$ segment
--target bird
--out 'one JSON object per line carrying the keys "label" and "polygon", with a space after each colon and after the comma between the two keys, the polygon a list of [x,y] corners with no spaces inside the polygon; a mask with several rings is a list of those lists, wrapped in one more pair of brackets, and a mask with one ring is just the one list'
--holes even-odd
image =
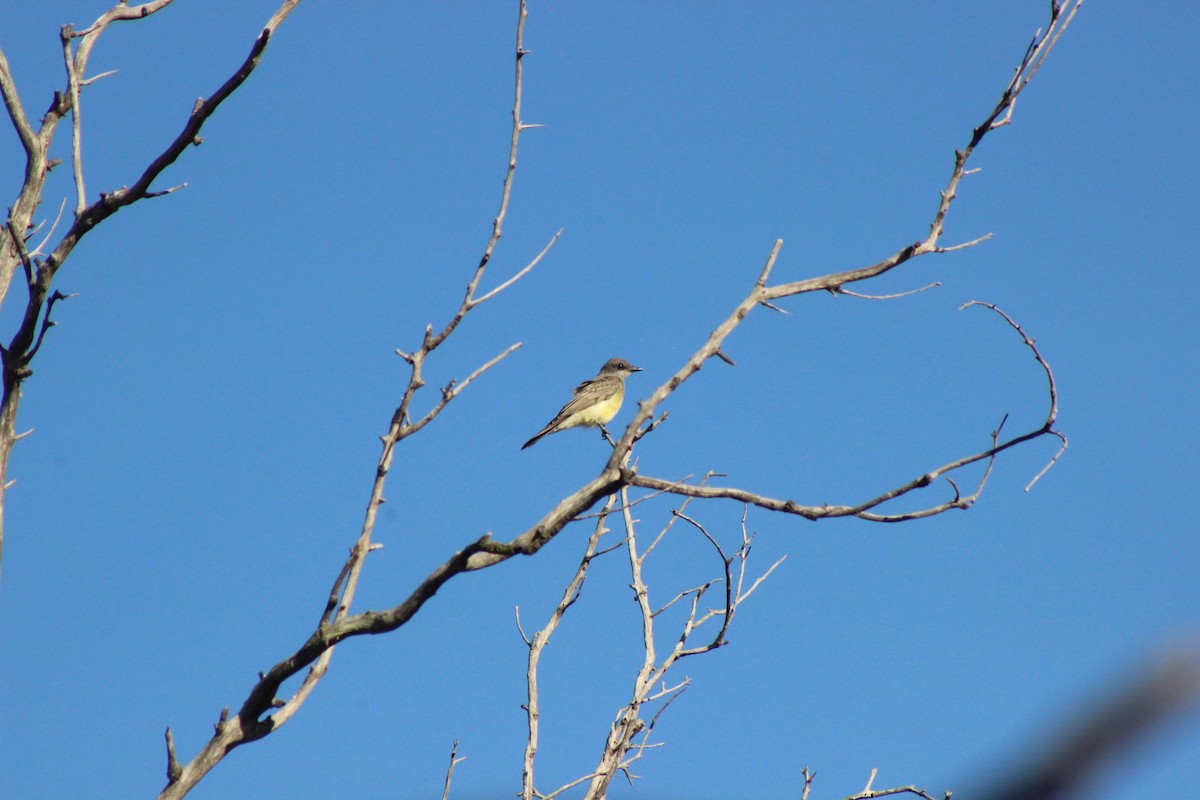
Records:
{"label": "bird", "polygon": [[584,426],[604,427],[618,412],[623,402],[626,378],[642,369],[621,358],[611,358],[603,365],[596,377],[582,382],[574,390],[574,396],[548,424],[522,446],[522,450],[530,447],[544,436],[570,428]]}

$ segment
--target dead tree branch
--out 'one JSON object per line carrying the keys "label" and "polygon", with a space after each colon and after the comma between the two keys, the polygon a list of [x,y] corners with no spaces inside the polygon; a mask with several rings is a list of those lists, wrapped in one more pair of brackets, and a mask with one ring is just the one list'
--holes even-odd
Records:
{"label": "dead tree branch", "polygon": [[[742,521],[742,545],[733,556],[726,556],[716,539],[698,522],[678,510],[653,542],[658,543],[677,517],[691,523],[714,547],[722,564],[722,578],[704,583],[678,594],[675,599],[689,597],[690,604],[673,645],[660,659],[656,644],[656,618],[661,611],[673,604],[674,600],[657,611],[653,610],[643,569],[652,549],[639,553],[635,522],[630,511],[627,487],[620,491],[632,590],[639,610],[642,630],[643,660],[635,676],[631,699],[619,710],[606,738],[600,759],[590,775],[585,800],[603,800],[613,779],[619,772],[632,781],[631,766],[643,757],[646,750],[658,746],[649,739],[662,712],[691,683],[688,678],[672,686],[666,684],[666,675],[680,660],[712,651],[727,644],[725,635],[738,608],[782,562],[782,558],[774,563],[745,590],[744,585],[750,538]],[[700,604],[706,592],[715,585],[723,585],[724,591],[720,608],[702,610]],[[693,636],[710,620],[717,617],[722,620],[713,635],[696,644],[691,644]],[[648,703],[663,701],[649,721],[642,718],[641,711]],[[735,561],[738,569],[730,569]]]}
{"label": "dead tree branch", "polygon": [[[579,565],[567,585],[560,600],[546,624],[529,638],[522,634],[529,650],[527,665],[527,703],[525,707],[528,729],[522,772],[522,800],[547,797],[536,791],[534,783],[534,764],[539,742],[539,724],[540,718],[538,680],[538,671],[541,655],[566,613],[579,597],[586,579],[589,566],[594,559],[608,550],[598,553],[597,548],[602,537],[609,532],[606,523],[617,496],[612,494],[599,514]],[[570,785],[583,782],[586,778]]]}
{"label": "dead tree branch", "polygon": [[[855,794],[847,796],[844,800],[874,800],[874,798],[903,795],[911,795],[926,800],[939,800],[926,792],[913,785],[876,790],[872,787],[878,772],[878,769],[872,769],[866,785],[863,790]],[[805,795],[812,781],[812,778],[805,769]],[[949,800],[951,795],[948,791],[942,800]]]}
{"label": "dead tree branch", "polygon": [[[413,352],[396,351],[410,367],[409,377],[384,435],[361,531],[335,581],[316,629],[298,650],[261,675],[234,717],[223,720],[204,747],[159,794],[160,800],[182,797],[234,748],[265,737],[288,721],[300,708],[327,671],[336,643],[353,636],[394,630],[405,624],[448,579],[466,570],[471,556],[498,548],[487,535],[463,549],[423,581],[404,602],[386,611],[349,614],[367,554],[377,547],[371,543],[379,507],[385,502],[384,489],[398,443],[429,425],[474,380],[521,346],[515,343],[471,373],[464,381],[443,387],[440,400],[415,422],[411,421],[413,400],[426,383],[422,372],[427,358],[453,333],[472,310],[511,285],[540,262],[559,234],[527,265],[495,289],[481,296],[476,293],[502,232],[512,190],[519,136],[526,127],[521,121],[523,42],[526,8],[521,0],[516,32],[515,83],[510,150],[499,210],[493,221],[491,234],[467,287],[461,305],[439,331],[427,325],[420,344]],[[305,670],[300,686],[286,700],[277,696],[283,682]]]}
{"label": "dead tree branch", "polygon": [[[301,0],[284,0],[256,39],[244,63],[209,98],[199,98],[177,137],[147,166],[132,185],[101,194],[96,202],[87,204],[84,180],[80,97],[89,56],[98,39],[112,22],[146,18],[169,5],[172,0],[157,0],[133,6],[121,1],[80,33],[66,26],[59,32],[68,79],[65,91],[57,92],[35,130],[18,94],[6,57],[0,51],[0,95],[23,148],[26,159],[23,183],[0,231],[0,303],[7,295],[17,263],[24,267],[28,293],[23,318],[3,351],[3,393],[0,399],[0,554],[3,542],[3,494],[12,447],[16,440],[16,419],[22,382],[32,374],[30,366],[48,326],[49,305],[64,295],[52,290],[53,279],[81,239],[109,216],[140,200],[169,193],[175,188],[152,192],[151,188],[162,172],[179,158],[188,146],[200,144],[199,130],[222,103],[247,79],[260,62],[271,35]],[[72,115],[72,157],[76,196],[74,220],[47,257],[29,254],[25,244],[27,232],[36,229],[32,218],[41,202],[47,176],[57,162],[49,158],[50,145],[60,123],[69,111]],[[72,41],[79,42],[72,53]],[[33,252],[40,255],[41,244]]]}
{"label": "dead tree branch", "polygon": [[[682,658],[707,652],[725,644],[725,634],[737,608],[783,560],[778,561],[746,589],[744,580],[750,538],[742,521],[742,544],[734,556],[727,557],[717,542],[702,525],[676,510],[645,550],[639,552],[638,541],[626,489],[609,496],[595,524],[579,564],[545,626],[530,637],[520,630],[529,652],[527,672],[528,701],[526,705],[528,734],[523,765],[522,797],[526,800],[552,800],[577,786],[588,782],[587,798],[603,798],[613,777],[620,773],[634,780],[630,767],[648,751],[661,745],[648,739],[662,714],[691,682],[686,678],[672,686],[665,682],[666,673]],[[635,676],[632,699],[620,710],[609,731],[600,760],[594,769],[549,792],[537,791],[534,780],[534,766],[539,740],[539,710],[538,669],[542,652],[581,593],[591,561],[623,545],[629,556],[631,584],[641,614],[643,658]],[[657,611],[651,610],[648,586],[643,577],[643,567],[655,547],[680,519],[688,520],[708,539],[721,559],[723,577],[683,591]],[[656,646],[655,617],[684,596],[692,601],[674,646],[660,659]],[[599,550],[600,539],[608,532],[606,521],[612,513],[620,513],[626,531],[622,544]],[[698,603],[707,590],[718,583],[725,587],[721,608],[703,611]],[[722,621],[711,640],[689,648],[692,636],[710,619],[720,616]],[[642,717],[642,709],[651,704],[658,705],[648,721]]]}
{"label": "dead tree branch", "polygon": [[457,757],[458,740],[454,740],[447,769],[444,784],[442,800],[449,800],[452,779],[455,767],[460,763],[465,760],[465,757]]}
{"label": "dead tree branch", "polygon": [[799,515],[812,520],[849,515],[875,522],[902,522],[969,507],[978,498],[978,492],[964,497],[955,489],[953,498],[917,511],[882,515],[871,510],[886,502],[932,484],[938,477],[980,461],[991,460],[1002,451],[1044,435],[1063,437],[1051,428],[1053,417],[1042,428],[946,464],[857,505],[803,505],[791,500],[771,498],[746,490],[723,487],[701,487],[640,474],[634,469],[620,467],[663,403],[680,385],[697,373],[708,360],[715,357],[733,363],[721,348],[728,337],[757,306],[770,306],[775,300],[818,291],[841,292],[844,286],[883,275],[918,256],[949,251],[983,242],[987,236],[951,248],[939,245],[943,227],[960,182],[971,171],[966,168],[971,155],[989,132],[1007,123],[1017,96],[1023,91],[1083,2],[1075,0],[1066,11],[1064,5],[1054,4],[1046,32],[1039,31],[1019,63],[1016,73],[987,117],[973,131],[967,146],[956,151],[951,176],[942,191],[926,236],[871,265],[794,282],[768,284],[783,243],[777,239],[750,292],[679,370],[642,402],[598,475],[566,498],[528,530],[503,545],[492,541],[469,561],[469,569],[485,568],[517,554],[532,555],[560,532],[564,526],[603,497],[628,485],[694,497],[734,499],[769,510]]}
{"label": "dead tree branch", "polygon": [[[970,301],[963,308],[976,305],[989,308],[1003,318],[1021,337],[1046,375],[1049,406],[1046,418],[1039,427],[1000,443],[998,437],[1003,423],[991,434],[992,446],[979,452],[943,464],[903,484],[856,505],[802,505],[790,499],[774,498],[738,488],[691,484],[643,475],[631,470],[624,474],[630,484],[642,488],[692,497],[732,499],[768,510],[797,515],[810,520],[851,516],[874,522],[900,522],[932,516],[953,509],[966,509],[972,506],[981,494],[996,456],[1007,449],[1043,436],[1054,436],[1063,443],[1051,460],[1030,483],[1026,490],[1054,464],[1067,446],[1067,436],[1054,429],[1058,411],[1058,394],[1053,372],[1032,338],[1007,314],[992,304]],[[885,503],[931,485],[939,478],[981,461],[988,461],[988,466],[974,492],[964,497],[948,477],[955,494],[952,498],[925,508],[902,513],[882,514],[873,510]]]}

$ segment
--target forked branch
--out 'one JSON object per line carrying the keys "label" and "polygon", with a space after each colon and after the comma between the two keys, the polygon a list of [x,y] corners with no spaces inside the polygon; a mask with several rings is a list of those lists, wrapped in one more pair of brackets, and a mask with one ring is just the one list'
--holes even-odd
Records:
{"label": "forked branch", "polygon": [[[742,543],[734,555],[728,556],[705,527],[678,509],[661,532],[652,541],[657,544],[676,518],[685,520],[699,531],[714,548],[721,562],[722,577],[681,592],[676,597],[690,599],[687,611],[679,625],[673,645],[660,658],[656,642],[659,613],[674,601],[655,612],[650,601],[650,588],[644,577],[644,567],[653,547],[640,551],[635,522],[631,513],[627,488],[620,490],[630,581],[641,620],[643,661],[635,676],[630,699],[618,712],[609,730],[597,765],[588,778],[589,784],[584,800],[603,800],[613,779],[619,772],[631,780],[635,777],[629,769],[651,748],[658,746],[649,739],[663,711],[690,683],[688,677],[673,685],[667,685],[666,678],[671,669],[684,658],[703,654],[728,644],[725,635],[739,607],[784,560],[780,558],[746,588],[745,581],[750,539],[743,516],[741,533]],[[720,607],[702,610],[701,603],[708,589],[716,586],[723,588]],[[721,618],[714,633],[693,644],[693,638],[713,618]],[[662,703],[648,721],[642,717],[642,709],[655,702]]]}
{"label": "forked branch", "polygon": [[[522,800],[547,797],[535,790],[534,767],[540,739],[540,696],[538,680],[538,672],[542,653],[567,612],[579,598],[591,563],[596,557],[612,550],[598,551],[599,542],[608,531],[607,518],[616,500],[616,495],[611,495],[598,516],[593,531],[587,542],[584,554],[572,577],[565,588],[561,598],[544,626],[529,637],[520,632],[529,650],[527,661],[527,702],[524,708],[527,716],[527,737],[522,770]],[[586,780],[589,776],[572,783],[571,787]]]}
{"label": "forked branch", "polygon": [[[260,676],[235,717],[222,719],[211,739],[160,795],[160,799],[182,797],[216,764],[235,747],[265,737],[285,723],[301,707],[326,672],[336,644],[348,637],[393,630],[405,624],[450,578],[466,570],[470,556],[498,547],[486,535],[456,554],[418,586],[406,601],[386,611],[349,614],[366,556],[378,546],[371,542],[379,507],[385,502],[384,489],[398,444],[436,419],[474,380],[516,350],[520,343],[510,346],[457,383],[452,381],[442,389],[440,399],[414,423],[411,418],[413,400],[426,383],[423,371],[426,359],[455,331],[471,310],[513,284],[540,262],[559,234],[526,266],[496,288],[482,296],[475,295],[501,234],[513,183],[519,137],[525,126],[520,121],[525,3],[521,0],[516,35],[516,82],[510,150],[499,211],[493,221],[492,232],[468,285],[462,303],[445,326],[435,332],[432,326],[426,326],[420,345],[412,352],[396,351],[409,366],[409,376],[385,433],[360,533],[335,581],[317,627],[300,648]],[[277,696],[284,681],[304,671],[300,685],[286,700]]]}
{"label": "forked branch", "polygon": [[[1004,422],[991,434],[992,445],[979,452],[962,457],[936,467],[899,486],[895,487],[856,505],[804,505],[790,499],[775,498],[739,488],[696,484],[643,475],[633,470],[626,471],[623,477],[632,486],[691,497],[732,499],[768,510],[800,516],[810,520],[843,517],[854,517],[873,522],[900,522],[932,516],[954,509],[968,509],[979,498],[990,474],[991,464],[999,453],[1026,442],[1045,436],[1051,436],[1060,440],[1061,446],[1046,466],[1030,481],[1030,486],[1055,463],[1067,446],[1067,436],[1054,429],[1058,411],[1057,389],[1052,370],[1033,339],[1007,314],[992,304],[973,301],[963,307],[982,306],[994,311],[1019,334],[1046,376],[1049,399],[1047,415],[1041,426],[1001,442],[998,437]],[[876,511],[879,506],[934,484],[938,479],[981,461],[987,461],[988,465],[974,491],[964,496],[950,480],[954,493],[951,499],[912,511],[887,514]]]}
{"label": "forked branch", "polygon": [[[83,164],[81,91],[89,82],[84,75],[92,48],[111,22],[145,18],[170,4],[171,0],[157,0],[134,6],[121,1],[81,33],[66,26],[59,32],[68,84],[55,97],[35,130],[22,104],[6,58],[0,51],[0,93],[26,156],[24,181],[0,231],[0,302],[7,296],[18,263],[24,270],[28,292],[24,312],[14,334],[0,350],[3,357],[3,385],[0,400],[0,548],[3,542],[3,494],[11,449],[17,438],[16,423],[21,383],[32,374],[29,365],[44,340],[45,331],[53,325],[49,314],[55,301],[66,296],[51,288],[56,274],[85,235],[117,211],[140,200],[167,194],[179,187],[155,191],[150,188],[163,171],[178,159],[187,146],[200,143],[199,133],[209,117],[254,72],[275,29],[301,0],[284,0],[255,41],[247,58],[228,80],[209,97],[198,100],[175,140],[153,159],[131,186],[104,193],[92,204],[87,204]],[[28,252],[25,241],[34,228],[33,216],[42,200],[47,175],[58,162],[49,158],[51,144],[58,125],[68,112],[72,114],[72,167],[76,191],[75,218],[48,255],[41,256],[44,243]]]}

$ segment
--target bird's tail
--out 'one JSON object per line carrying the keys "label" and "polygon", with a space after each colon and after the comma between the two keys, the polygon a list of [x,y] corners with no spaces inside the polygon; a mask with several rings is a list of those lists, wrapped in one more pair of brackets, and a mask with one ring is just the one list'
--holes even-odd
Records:
{"label": "bird's tail", "polygon": [[550,432],[550,428],[547,427],[523,444],[521,448],[523,450],[528,448],[534,444]]}
{"label": "bird's tail", "polygon": [[521,449],[523,450],[528,448],[545,436],[558,430],[558,426],[562,421],[561,417],[557,417],[542,429],[530,439],[522,445]]}

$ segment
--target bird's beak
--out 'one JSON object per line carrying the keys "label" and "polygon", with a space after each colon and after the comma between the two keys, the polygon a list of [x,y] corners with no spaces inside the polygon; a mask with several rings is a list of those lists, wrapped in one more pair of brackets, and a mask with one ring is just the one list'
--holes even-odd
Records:
{"label": "bird's beak", "polygon": [[639,367],[634,366],[630,365],[630,371],[633,372],[638,372],[643,371],[643,369]]}

